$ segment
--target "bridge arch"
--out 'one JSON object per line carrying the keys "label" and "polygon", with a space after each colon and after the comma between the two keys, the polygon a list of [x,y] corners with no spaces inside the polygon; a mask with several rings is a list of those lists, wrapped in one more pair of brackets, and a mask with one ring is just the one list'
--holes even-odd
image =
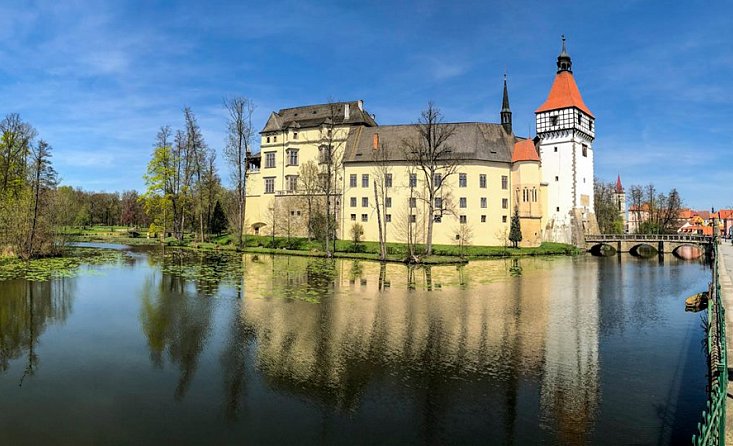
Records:
{"label": "bridge arch", "polygon": [[629,253],[634,256],[639,257],[646,258],[651,257],[658,254],[658,250],[653,246],[647,243],[642,242],[634,245],[629,249]]}
{"label": "bridge arch", "polygon": [[599,243],[592,246],[589,250],[592,256],[604,257],[608,257],[613,256],[617,254],[617,248],[609,244],[603,243]]}
{"label": "bridge arch", "polygon": [[686,260],[692,260],[696,259],[700,257],[705,253],[702,247],[698,245],[688,244],[684,244],[677,247],[673,250],[673,255],[678,258]]}

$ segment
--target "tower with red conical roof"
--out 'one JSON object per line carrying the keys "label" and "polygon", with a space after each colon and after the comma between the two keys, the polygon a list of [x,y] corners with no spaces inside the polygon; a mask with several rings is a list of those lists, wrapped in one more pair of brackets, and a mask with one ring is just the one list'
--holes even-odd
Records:
{"label": "tower with red conical roof", "polygon": [[542,162],[542,181],[547,184],[547,223],[544,234],[545,240],[579,245],[584,242],[584,235],[599,232],[594,212],[593,190],[594,174],[592,143],[595,137],[595,117],[583,100],[574,78],[572,70],[572,61],[566,49],[565,37],[563,35],[561,52],[557,59],[557,72],[546,101],[535,110],[539,151]]}
{"label": "tower with red conical roof", "polygon": [[614,188],[614,200],[616,204],[622,224],[623,232],[627,234],[629,229],[628,227],[626,197],[620,178],[618,174],[616,184]]}

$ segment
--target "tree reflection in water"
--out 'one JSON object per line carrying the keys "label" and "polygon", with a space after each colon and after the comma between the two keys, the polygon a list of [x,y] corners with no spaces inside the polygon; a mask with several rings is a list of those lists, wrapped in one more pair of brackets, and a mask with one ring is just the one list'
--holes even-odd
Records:
{"label": "tree reflection in water", "polygon": [[24,355],[28,355],[21,384],[25,378],[34,374],[38,367],[40,360],[35,350],[40,338],[49,324],[63,323],[71,312],[73,299],[74,279],[59,279],[42,282],[32,282],[20,279],[0,282],[0,352],[0,373],[8,370],[12,361]]}
{"label": "tree reflection in water", "polygon": [[212,317],[212,307],[209,299],[199,295],[195,288],[188,285],[186,279],[171,274],[153,273],[146,279],[141,293],[142,299],[140,318],[150,351],[150,358],[157,367],[164,367],[164,353],[168,354],[168,359],[180,369],[180,375],[174,394],[177,399],[182,399],[185,395],[198,366],[198,360],[211,329]]}

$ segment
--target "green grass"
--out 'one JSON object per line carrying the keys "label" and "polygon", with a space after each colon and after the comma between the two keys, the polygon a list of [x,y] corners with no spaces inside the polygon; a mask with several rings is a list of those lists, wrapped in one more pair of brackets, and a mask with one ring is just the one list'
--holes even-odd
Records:
{"label": "green grass", "polygon": [[[578,255],[582,251],[571,245],[546,242],[537,247],[529,248],[518,248],[482,246],[467,246],[462,249],[455,245],[433,245],[433,255],[429,257],[421,257],[421,263],[453,263],[462,262],[466,259],[476,259],[496,257],[569,255]],[[128,237],[127,227],[96,226],[68,233],[77,241],[91,241],[139,245],[157,245],[163,243],[169,246],[206,250],[219,250],[236,251],[235,239],[230,233],[214,237],[209,241],[203,243],[194,241],[189,233],[181,242],[172,237],[162,241],[154,238],[149,239],[145,237],[145,232],[141,230],[141,237],[136,238]],[[325,256],[322,242],[300,238],[293,238],[247,235],[244,251],[248,252],[314,256]],[[355,246],[351,241],[337,239],[335,257],[341,257],[374,260],[379,260],[379,243],[367,241]],[[406,245],[398,243],[387,243],[387,261],[401,262],[409,256]],[[417,252],[421,252],[424,248],[418,245]]]}

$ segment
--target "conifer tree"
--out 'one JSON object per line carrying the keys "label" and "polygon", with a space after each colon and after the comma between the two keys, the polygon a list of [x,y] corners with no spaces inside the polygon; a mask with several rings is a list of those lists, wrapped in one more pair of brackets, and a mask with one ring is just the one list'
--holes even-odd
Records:
{"label": "conifer tree", "polygon": [[522,236],[521,231],[519,213],[518,208],[519,207],[515,206],[514,213],[512,217],[511,222],[509,236],[509,240],[511,241],[514,248],[518,248],[518,243],[522,241]]}

